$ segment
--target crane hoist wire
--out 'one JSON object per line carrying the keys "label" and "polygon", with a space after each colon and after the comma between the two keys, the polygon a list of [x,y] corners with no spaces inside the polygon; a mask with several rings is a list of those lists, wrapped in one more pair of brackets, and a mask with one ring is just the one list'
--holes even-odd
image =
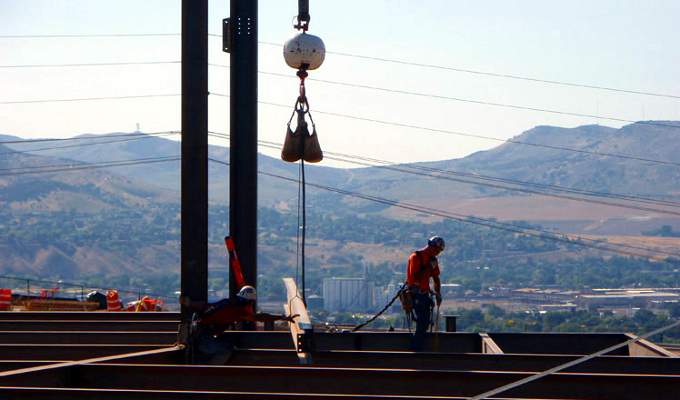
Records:
{"label": "crane hoist wire", "polygon": [[[296,74],[300,81],[298,95],[287,125],[285,141],[281,153],[282,160],[289,162],[295,162],[300,161],[298,180],[298,209],[296,235],[296,284],[301,287],[302,299],[306,306],[305,288],[306,279],[305,272],[306,220],[306,196],[305,161],[314,163],[319,162],[323,159],[323,153],[321,149],[306,93],[305,80],[308,76],[308,70],[313,70],[321,66],[325,57],[325,47],[322,40],[316,36],[308,34],[310,17],[308,0],[299,0],[296,21],[293,27],[302,32],[295,35],[284,44],[283,51],[284,58],[287,65],[297,70]],[[295,116],[297,116],[295,129],[290,128]],[[310,135],[307,117],[313,129]],[[298,277],[301,281],[301,285],[298,284]]]}

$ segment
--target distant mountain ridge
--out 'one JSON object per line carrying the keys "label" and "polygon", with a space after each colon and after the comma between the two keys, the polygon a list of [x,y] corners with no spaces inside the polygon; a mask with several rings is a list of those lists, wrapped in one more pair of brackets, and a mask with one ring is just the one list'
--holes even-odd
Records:
{"label": "distant mountain ridge", "polygon": [[[74,147],[75,141],[1,144],[21,139],[10,135],[0,136],[0,250],[4,258],[0,265],[8,271],[22,271],[40,276],[104,270],[130,273],[161,273],[178,263],[180,161],[97,169],[92,169],[93,163],[179,155],[180,143],[162,137],[146,136],[141,139],[125,140],[113,133],[84,142],[84,147]],[[513,141],[554,146],[549,148],[509,143],[459,159],[416,163],[417,166],[591,190],[655,196],[672,199],[680,197],[680,170],[677,166],[653,164],[631,159],[604,156],[600,153],[615,153],[680,163],[679,122],[654,122],[628,125],[619,129],[593,125],[570,128],[539,126],[514,137]],[[636,235],[666,226],[673,231],[680,231],[680,219],[641,211],[601,206],[475,185],[375,167],[348,169],[326,167],[322,165],[307,165],[307,181],[448,211],[463,216],[471,215],[509,220],[523,220],[573,233]],[[349,214],[375,214],[394,219],[431,221],[427,215],[329,193],[310,186],[308,190],[308,208],[331,224]],[[278,209],[283,217],[294,219],[297,205],[298,184],[261,175],[258,196],[259,207]],[[213,206],[214,236],[225,235],[229,184],[228,167],[210,162],[210,196]],[[260,170],[297,179],[299,166],[260,154],[258,158]],[[222,266],[224,250],[220,244],[211,243],[211,263]],[[229,162],[229,148],[210,146],[209,153],[212,158]],[[262,256],[266,259],[281,259],[281,248],[270,246]],[[64,165],[63,171],[33,174],[37,167]],[[270,225],[269,240],[285,244],[289,236],[276,234]],[[399,252],[393,244],[384,244],[384,254]],[[568,151],[554,147],[567,147],[594,153]],[[128,240],[132,231],[145,240]],[[362,243],[344,243],[361,249]],[[449,176],[440,171],[434,175]],[[409,165],[396,165],[400,170]]]}
{"label": "distant mountain ridge", "polygon": [[[680,163],[680,121],[646,121],[624,126],[619,129],[597,125],[588,125],[571,128],[537,126],[515,137],[511,141],[551,147],[505,143],[490,150],[475,153],[463,158],[413,164],[425,167],[597,191],[675,198],[680,196],[680,170],[677,166],[653,164],[638,160],[605,156],[601,154],[618,154]],[[526,194],[394,171],[373,167],[351,169],[331,168],[316,164],[307,166],[307,181],[399,200],[433,204],[441,207],[492,203],[498,199],[527,198]],[[86,147],[69,147],[15,155],[0,162],[19,166],[62,162],[67,159],[83,163],[179,155],[180,143],[159,136],[118,142],[100,135],[101,140],[115,142],[97,145],[92,142]],[[101,182],[105,175],[121,193],[130,190],[129,196],[122,196],[133,200],[145,197],[153,201],[179,201],[179,162],[172,162],[97,170],[94,174],[75,173],[81,183],[89,181],[91,187],[106,188]],[[269,177],[261,177],[259,181],[259,202],[261,206],[294,205],[297,198],[297,185]],[[213,201],[225,202],[228,197],[228,167],[210,162],[210,191]],[[296,178],[298,166],[260,154],[258,159],[260,170]],[[364,211],[381,211],[386,207],[359,207],[357,200],[338,199],[318,190],[310,190],[310,200],[323,207],[331,207],[340,200],[348,208],[357,207]],[[229,161],[229,148],[210,145],[209,153],[212,158]],[[16,150],[28,150],[49,147],[43,142],[6,146]],[[23,179],[45,182],[44,177],[28,175]],[[543,216],[523,218],[518,214],[510,219],[542,220]],[[549,206],[553,200],[542,198],[535,204]],[[47,180],[74,180],[64,175]],[[579,152],[564,150],[559,147],[583,150]],[[13,186],[5,186],[4,191],[11,191]],[[51,147],[61,147],[66,144],[58,143]]]}

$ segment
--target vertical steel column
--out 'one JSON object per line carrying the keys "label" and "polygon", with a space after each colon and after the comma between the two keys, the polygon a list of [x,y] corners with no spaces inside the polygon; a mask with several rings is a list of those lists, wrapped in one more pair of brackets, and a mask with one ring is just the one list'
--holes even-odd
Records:
{"label": "vertical steel column", "polygon": [[[246,282],[251,285],[256,286],[257,270],[257,100],[258,82],[257,78],[258,58],[257,0],[230,0],[230,135],[230,234],[234,239]],[[230,294],[234,295],[238,289],[230,271]]]}
{"label": "vertical steel column", "polygon": [[[181,191],[181,293],[195,300],[206,301],[207,296],[208,192],[208,33],[208,0],[182,0],[182,65],[181,69],[182,103],[182,134]],[[182,316],[185,321],[189,318],[188,310],[182,307]]]}

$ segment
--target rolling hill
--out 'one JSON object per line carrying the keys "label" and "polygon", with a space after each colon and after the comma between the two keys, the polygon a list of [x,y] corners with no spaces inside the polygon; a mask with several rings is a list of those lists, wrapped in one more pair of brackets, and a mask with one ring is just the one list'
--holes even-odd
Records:
{"label": "rolling hill", "polygon": [[[0,144],[0,250],[3,254],[2,270],[42,275],[89,274],[104,269],[122,274],[159,273],[178,263],[179,191],[179,161],[92,169],[92,163],[179,155],[179,142],[159,137],[123,138],[116,133],[81,142],[87,146],[75,147],[76,142]],[[680,219],[660,213],[587,203],[479,185],[479,179],[469,174],[603,192],[622,193],[676,200],[680,197],[680,170],[677,165],[650,163],[630,158],[639,157],[680,164],[679,122],[652,121],[628,125],[618,129],[594,125],[571,128],[538,126],[511,139],[534,146],[509,143],[459,159],[416,163],[421,174],[409,174],[394,169],[409,169],[410,165],[348,169],[308,165],[307,181],[402,201],[406,201],[461,214],[531,222],[577,234],[633,236],[668,224],[680,231]],[[327,223],[347,215],[366,215],[404,221],[433,221],[431,217],[310,188],[308,192],[310,212],[328,217]],[[285,218],[296,218],[297,184],[263,176],[259,181],[259,206],[279,210]],[[226,202],[228,198],[228,167],[211,163],[210,170],[213,234],[217,238],[226,231]],[[295,178],[298,166],[259,154],[259,168],[264,171]],[[335,248],[363,248],[345,237],[334,244],[332,231],[320,246],[319,258]],[[290,250],[290,232],[284,234],[274,229],[267,236]],[[287,259],[290,255],[281,256],[279,247],[263,246],[265,260]],[[210,146],[209,153],[212,158],[229,161],[229,150],[223,147]],[[211,263],[222,265],[222,247],[217,243],[211,246]],[[399,243],[394,242],[377,253],[392,254],[391,260],[398,259]],[[49,173],[31,173],[45,166],[60,166]],[[455,180],[422,175],[423,167],[436,171],[435,175]],[[12,136],[0,136],[0,143],[19,139]],[[604,156],[612,153],[632,156],[627,158]],[[582,151],[568,151],[557,147],[566,147]]]}

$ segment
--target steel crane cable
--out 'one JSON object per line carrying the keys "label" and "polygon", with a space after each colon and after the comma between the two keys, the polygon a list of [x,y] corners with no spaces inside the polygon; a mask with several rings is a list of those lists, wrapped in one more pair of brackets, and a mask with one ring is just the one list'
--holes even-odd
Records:
{"label": "steel crane cable", "polygon": [[[629,249],[640,250],[650,253],[664,254],[673,257],[680,258],[680,254],[667,252],[661,250],[623,244],[609,243],[577,236],[571,237],[566,234],[558,232],[500,222],[488,219],[455,213],[451,212],[383,198],[352,191],[341,189],[335,187],[308,182],[307,185],[346,196],[352,197],[409,210],[425,214],[454,220],[465,223],[522,234],[548,240],[558,241],[568,244],[636,257],[649,258],[649,254],[643,254],[621,249]],[[262,175],[297,183],[297,179],[263,171],[257,171]],[[208,160],[213,162],[228,166],[230,163],[212,158]],[[619,247],[613,248],[607,246]]]}
{"label": "steel crane cable", "polygon": [[[518,187],[505,186],[498,184],[475,181],[450,177],[431,172],[422,172],[392,165],[378,165],[364,161],[359,161],[363,158],[357,156],[330,152],[326,151],[327,158],[335,160],[359,165],[379,168],[399,172],[478,186],[491,187],[497,189],[506,190],[583,202],[587,203],[632,209],[643,211],[667,214],[680,216],[680,212],[676,211],[661,209],[630,204],[625,204],[585,198]],[[648,203],[671,207],[680,207],[680,203],[672,202],[660,204],[654,202],[654,199],[648,198],[638,197],[638,200],[632,200],[630,196],[622,195],[616,198],[616,194],[591,192],[588,196],[595,197],[603,197],[628,201],[646,202]],[[280,148],[280,144],[272,142],[258,141],[262,146],[273,148]],[[210,131],[213,136],[224,138],[228,138],[228,136]],[[516,181],[511,184],[528,186],[531,183]],[[390,162],[381,160],[380,162],[386,164],[390,164]],[[488,177],[484,177],[501,180],[503,178]],[[451,172],[446,170],[442,171]]]}

